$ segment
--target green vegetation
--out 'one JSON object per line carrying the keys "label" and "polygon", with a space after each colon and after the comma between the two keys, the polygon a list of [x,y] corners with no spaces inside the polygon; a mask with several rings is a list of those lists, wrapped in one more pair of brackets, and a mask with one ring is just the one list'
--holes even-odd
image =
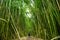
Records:
{"label": "green vegetation", "polygon": [[[58,5],[56,1],[57,0],[0,0],[0,40],[8,40],[17,39],[15,38],[20,39],[20,37],[27,36],[30,31],[31,35],[32,36],[36,37],[46,40],[50,40],[55,37],[58,36],[59,36],[60,29],[59,31],[60,25],[60,11]],[[60,0],[58,3],[59,3],[60,4],[59,2],[60,2]]]}

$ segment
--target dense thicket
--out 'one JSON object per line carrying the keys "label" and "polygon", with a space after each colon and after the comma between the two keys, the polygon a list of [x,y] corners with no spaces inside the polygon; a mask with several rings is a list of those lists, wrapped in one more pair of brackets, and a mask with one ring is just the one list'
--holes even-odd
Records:
{"label": "dense thicket", "polygon": [[[22,36],[27,36],[28,33],[30,33],[31,34],[31,36],[38,37],[44,39],[44,40],[49,40],[59,35],[60,35],[60,13],[59,12],[60,11],[59,9],[60,5],[58,6],[58,4],[60,4],[60,1],[57,0],[57,1],[56,0],[0,0],[0,38],[1,40],[12,40],[12,39],[18,38],[19,39],[20,37],[22,37]],[[58,4],[57,4],[57,1],[58,1]]]}

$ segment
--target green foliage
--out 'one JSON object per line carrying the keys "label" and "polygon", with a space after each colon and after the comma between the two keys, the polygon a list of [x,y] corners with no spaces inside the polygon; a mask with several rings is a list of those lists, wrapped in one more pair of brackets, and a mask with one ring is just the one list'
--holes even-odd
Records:
{"label": "green foliage", "polygon": [[50,40],[50,39],[55,37],[59,35],[58,31],[59,32],[60,32],[58,28],[60,28],[60,14],[58,9],[57,4],[55,0],[0,0],[0,36],[1,38],[0,39],[3,40],[8,40],[17,39],[15,38],[20,39],[20,37],[27,36],[30,31],[31,35],[31,36],[38,37],[45,40]]}

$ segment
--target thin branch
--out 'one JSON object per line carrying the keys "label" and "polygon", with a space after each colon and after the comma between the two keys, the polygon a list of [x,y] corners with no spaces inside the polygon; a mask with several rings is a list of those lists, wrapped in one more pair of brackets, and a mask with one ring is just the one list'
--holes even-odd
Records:
{"label": "thin branch", "polygon": [[52,40],[60,38],[60,36],[58,36],[51,39]]}
{"label": "thin branch", "polygon": [[0,18],[0,20],[1,20],[7,23],[7,20],[6,20],[2,18]]}
{"label": "thin branch", "polygon": [[60,11],[60,6],[58,0],[56,0],[56,2],[58,6],[58,7]]}

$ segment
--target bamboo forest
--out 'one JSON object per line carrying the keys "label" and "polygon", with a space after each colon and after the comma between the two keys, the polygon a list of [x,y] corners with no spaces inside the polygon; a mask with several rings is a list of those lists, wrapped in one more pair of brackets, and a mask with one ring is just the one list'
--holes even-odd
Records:
{"label": "bamboo forest", "polygon": [[60,0],[0,0],[0,40],[60,40]]}

